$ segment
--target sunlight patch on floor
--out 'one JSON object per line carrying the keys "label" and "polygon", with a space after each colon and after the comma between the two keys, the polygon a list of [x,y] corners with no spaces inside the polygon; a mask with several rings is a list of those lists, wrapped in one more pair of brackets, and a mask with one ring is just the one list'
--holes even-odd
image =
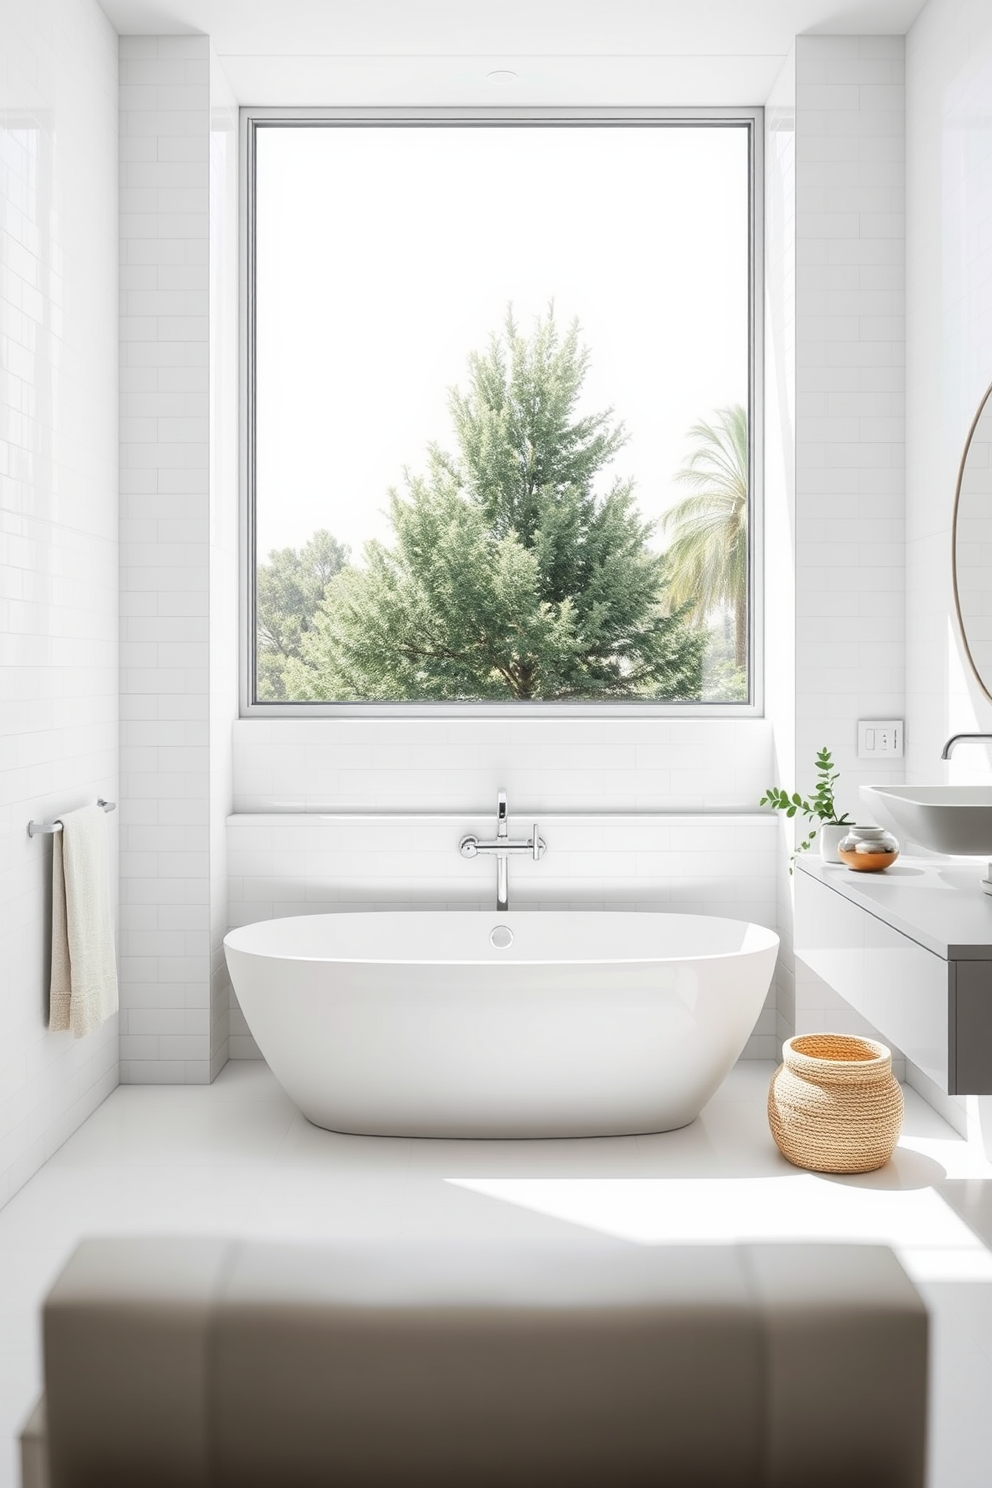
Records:
{"label": "sunlight patch on floor", "polygon": [[842,1241],[889,1244],[899,1253],[916,1280],[943,1279],[960,1273],[973,1280],[992,1280],[992,1256],[972,1230],[933,1189],[887,1190],[868,1188],[814,1174],[798,1173],[782,1177],[708,1180],[692,1179],[575,1179],[450,1177],[448,1183],[637,1244],[726,1243],[736,1241]]}

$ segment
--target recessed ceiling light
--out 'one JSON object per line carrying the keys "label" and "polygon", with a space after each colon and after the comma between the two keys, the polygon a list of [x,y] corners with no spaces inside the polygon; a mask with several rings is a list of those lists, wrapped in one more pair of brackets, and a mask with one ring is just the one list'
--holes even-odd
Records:
{"label": "recessed ceiling light", "polygon": [[518,81],[518,74],[512,70],[504,69],[497,69],[486,74],[487,81],[498,85]]}

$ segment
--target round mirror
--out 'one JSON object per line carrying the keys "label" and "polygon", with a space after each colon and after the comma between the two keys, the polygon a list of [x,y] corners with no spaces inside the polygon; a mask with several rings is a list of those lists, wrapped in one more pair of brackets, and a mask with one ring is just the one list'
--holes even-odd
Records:
{"label": "round mirror", "polygon": [[967,437],[959,471],[953,522],[953,580],[955,604],[965,652],[985,696],[992,700],[992,390],[990,386],[978,409]]}

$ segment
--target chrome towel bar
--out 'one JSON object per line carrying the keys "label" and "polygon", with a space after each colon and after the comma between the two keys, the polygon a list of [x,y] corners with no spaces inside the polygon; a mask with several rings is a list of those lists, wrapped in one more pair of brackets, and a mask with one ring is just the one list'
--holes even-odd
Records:
{"label": "chrome towel bar", "polygon": [[[41,823],[34,821],[29,821],[27,829],[30,837],[41,834],[53,834],[62,830],[62,823],[58,821],[47,823]],[[116,803],[99,798],[96,804],[107,813],[114,811],[116,807]]]}

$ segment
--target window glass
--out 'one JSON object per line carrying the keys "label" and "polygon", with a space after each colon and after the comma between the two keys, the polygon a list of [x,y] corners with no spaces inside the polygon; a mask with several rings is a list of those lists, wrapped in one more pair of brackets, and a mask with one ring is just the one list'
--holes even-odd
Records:
{"label": "window glass", "polygon": [[749,695],[749,129],[743,124],[329,126],[263,125],[255,130],[253,387],[254,699],[261,703],[747,702]]}

